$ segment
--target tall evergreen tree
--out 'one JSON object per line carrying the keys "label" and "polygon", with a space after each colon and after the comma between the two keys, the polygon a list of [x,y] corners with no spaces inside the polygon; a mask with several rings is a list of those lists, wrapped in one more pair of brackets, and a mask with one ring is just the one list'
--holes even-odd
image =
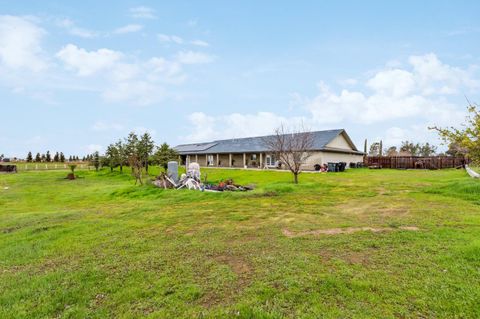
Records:
{"label": "tall evergreen tree", "polygon": [[145,132],[141,137],[139,141],[138,148],[139,146],[139,153],[142,163],[143,167],[144,166],[147,173],[148,175],[148,160],[154,149],[154,142],[151,137],[151,135],[147,132]]}
{"label": "tall evergreen tree", "polygon": [[29,151],[26,159],[27,162],[31,162],[33,161],[33,157],[31,151]]}
{"label": "tall evergreen tree", "polygon": [[166,171],[167,170],[168,162],[170,161],[177,160],[178,158],[178,153],[167,144],[168,143],[164,143],[159,147],[158,147],[156,152],[154,156],[156,163]]}

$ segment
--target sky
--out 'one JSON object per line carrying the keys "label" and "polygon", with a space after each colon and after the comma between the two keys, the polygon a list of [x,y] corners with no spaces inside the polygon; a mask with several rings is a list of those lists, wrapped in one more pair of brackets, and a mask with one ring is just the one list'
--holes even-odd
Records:
{"label": "sky", "polygon": [[282,124],[294,129],[302,125],[312,130],[345,128],[360,150],[366,137],[371,142],[382,140],[384,147],[398,145],[404,140],[440,144],[440,139],[427,127],[458,125],[465,120],[467,101],[480,102],[480,34],[480,1],[158,1],[0,1],[0,152],[9,157],[26,157],[27,152],[63,151],[66,155],[84,155],[97,150],[104,151],[106,146],[133,131],[139,133],[150,132],[157,144],[166,142],[171,145],[270,134]]}

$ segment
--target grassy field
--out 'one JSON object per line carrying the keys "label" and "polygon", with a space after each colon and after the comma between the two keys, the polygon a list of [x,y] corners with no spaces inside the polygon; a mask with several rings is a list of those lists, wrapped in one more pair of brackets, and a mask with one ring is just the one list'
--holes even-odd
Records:
{"label": "grassy field", "polygon": [[480,182],[469,178],[463,170],[421,171],[375,170],[350,170],[344,173],[301,174],[299,185],[292,185],[289,173],[211,169],[204,171],[212,182],[231,177],[240,184],[256,183],[258,189],[247,193],[206,193],[184,190],[160,190],[149,185],[134,186],[131,176],[107,172],[81,171],[79,180],[65,180],[66,171],[23,172],[12,175],[0,174],[0,318],[281,318],[480,318]]}

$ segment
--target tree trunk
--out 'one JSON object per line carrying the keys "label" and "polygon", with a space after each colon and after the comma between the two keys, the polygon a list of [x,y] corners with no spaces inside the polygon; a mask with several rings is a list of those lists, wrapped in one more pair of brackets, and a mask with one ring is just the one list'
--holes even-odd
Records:
{"label": "tree trunk", "polygon": [[298,184],[298,173],[293,173],[294,175],[294,183],[297,184]]}

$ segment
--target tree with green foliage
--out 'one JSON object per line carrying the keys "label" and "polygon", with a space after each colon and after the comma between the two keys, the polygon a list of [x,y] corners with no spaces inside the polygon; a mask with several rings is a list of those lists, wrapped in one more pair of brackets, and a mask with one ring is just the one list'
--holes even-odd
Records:
{"label": "tree with green foliage", "polygon": [[412,156],[418,156],[419,154],[420,148],[420,144],[418,143],[414,144],[414,143],[407,140],[408,141],[402,141],[399,151],[403,153],[407,153]]}
{"label": "tree with green foliage", "polygon": [[33,161],[33,157],[31,151],[29,151],[27,155],[26,161],[28,162],[32,162]]}
{"label": "tree with green foliage", "polygon": [[117,150],[118,159],[118,163],[120,167],[120,172],[123,172],[123,166],[127,164],[128,162],[128,158],[127,156],[125,144],[121,141],[123,140],[120,140],[115,143],[115,147]]}
{"label": "tree with green foliage", "polygon": [[466,118],[466,122],[459,128],[451,127],[443,128],[435,126],[428,128],[436,131],[445,144],[451,145],[460,151],[464,152],[466,157],[476,164],[480,164],[480,113],[478,104],[473,104],[469,102],[469,106],[467,107],[468,115]]}
{"label": "tree with green foliage", "polygon": [[35,162],[41,162],[41,157],[40,153],[37,153],[35,157]]}
{"label": "tree with green foliage", "polygon": [[454,142],[450,143],[449,142],[448,149],[445,153],[449,156],[454,156],[465,157],[468,150],[464,147],[460,146],[458,143]]}
{"label": "tree with green foliage", "polygon": [[120,159],[119,155],[118,150],[115,145],[116,144],[110,144],[107,148],[105,154],[105,161],[106,163],[110,168],[113,173],[113,169],[119,165]]}
{"label": "tree with green foliage", "polygon": [[149,158],[153,151],[155,146],[153,140],[148,132],[146,132],[140,137],[139,144],[139,150],[141,158],[142,164],[145,168],[146,173],[148,174],[148,162]]}
{"label": "tree with green foliage", "polygon": [[157,147],[157,150],[154,155],[154,159],[156,163],[166,171],[167,170],[168,162],[171,161],[178,160],[178,153],[166,143],[163,143],[161,146]]}
{"label": "tree with green foliage", "polygon": [[91,158],[90,165],[94,166],[96,171],[98,172],[100,167],[100,156],[98,151],[96,151],[92,154]]}
{"label": "tree with green foliage", "polygon": [[432,145],[427,142],[428,143],[422,144],[424,145],[419,145],[419,149],[418,152],[420,156],[428,157],[430,156],[434,156],[437,150],[437,147],[433,145]]}

